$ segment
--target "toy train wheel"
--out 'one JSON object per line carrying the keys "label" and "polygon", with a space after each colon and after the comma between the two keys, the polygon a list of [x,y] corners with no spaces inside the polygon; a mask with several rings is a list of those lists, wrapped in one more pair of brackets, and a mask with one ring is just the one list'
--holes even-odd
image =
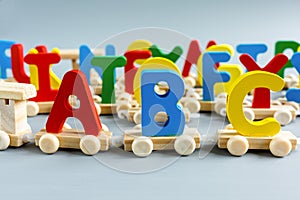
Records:
{"label": "toy train wheel", "polygon": [[180,155],[190,155],[194,152],[196,147],[196,143],[192,136],[185,135],[181,135],[175,140],[174,147],[175,151]]}
{"label": "toy train wheel", "polygon": [[57,137],[55,135],[46,133],[47,134],[42,135],[39,141],[39,146],[42,152],[46,153],[47,154],[52,154],[56,152],[58,150],[59,146],[59,141]]}
{"label": "toy train wheel", "polygon": [[244,108],[244,110],[243,111],[246,118],[252,121],[255,119],[255,114],[253,110],[249,108]]}
{"label": "toy train wheel", "polygon": [[227,148],[230,153],[231,154],[235,156],[241,156],[245,154],[248,150],[249,149],[249,145],[248,141],[245,137],[238,135],[234,136],[233,136],[228,140],[227,144]]}
{"label": "toy train wheel", "polygon": [[0,150],[4,150],[7,149],[10,144],[10,139],[9,135],[5,132],[4,131],[0,131]]}
{"label": "toy train wheel", "polygon": [[135,155],[139,157],[146,157],[152,153],[153,149],[153,143],[151,139],[147,137],[143,136],[141,136],[136,138],[135,138],[132,144],[132,150]]}
{"label": "toy train wheel", "polygon": [[273,155],[277,157],[283,157],[287,155],[291,152],[292,148],[292,144],[291,143],[288,139],[281,137],[277,137],[273,139],[272,140],[269,145],[270,150]]}
{"label": "toy train wheel", "polygon": [[33,101],[27,101],[27,116],[36,116],[39,112],[39,107],[37,103]]}
{"label": "toy train wheel", "polygon": [[274,117],[280,124],[284,126],[285,125],[289,124],[292,120],[292,113],[288,110],[279,110],[274,113]]}
{"label": "toy train wheel", "polygon": [[135,123],[136,124],[141,124],[141,111],[140,110],[138,111],[135,113],[134,112],[133,120]]}
{"label": "toy train wheel", "polygon": [[222,98],[224,99],[218,99],[220,100],[216,101],[214,108],[214,111],[218,114],[224,117],[226,116],[226,99]]}
{"label": "toy train wheel", "polygon": [[292,106],[297,112],[300,108],[300,107],[298,103],[291,101],[290,102],[286,102],[285,105],[289,105]]}
{"label": "toy train wheel", "polygon": [[201,107],[199,101],[198,101],[195,99],[188,99],[184,104],[185,107],[189,109],[188,110],[192,113],[197,113],[199,112]]}
{"label": "toy train wheel", "polygon": [[93,155],[97,154],[100,150],[101,146],[99,139],[95,136],[91,135],[86,135],[81,138],[79,146],[83,153],[87,155]]}

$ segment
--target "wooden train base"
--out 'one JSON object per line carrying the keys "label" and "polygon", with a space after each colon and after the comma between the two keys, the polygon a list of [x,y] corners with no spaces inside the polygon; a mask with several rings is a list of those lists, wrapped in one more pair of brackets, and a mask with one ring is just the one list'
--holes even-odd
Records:
{"label": "wooden train base", "polygon": [[48,154],[52,154],[56,152],[60,148],[64,148],[81,149],[84,154],[89,155],[94,155],[100,151],[107,151],[110,146],[110,141],[112,133],[108,131],[102,131],[100,135],[96,137],[92,135],[85,135],[84,131],[80,131],[75,129],[65,129],[60,133],[57,134],[47,133],[45,129],[43,129],[35,135],[35,145],[40,147],[41,151]]}
{"label": "wooden train base", "polygon": [[0,150],[4,150],[8,148],[8,146],[17,147],[19,147],[29,142],[26,137],[28,133],[15,134],[7,133],[3,131],[0,131]]}
{"label": "wooden train base", "polygon": [[117,112],[117,105],[115,104],[105,104],[99,103],[101,104],[97,104],[100,106],[101,110],[101,115],[109,115],[116,114]]}
{"label": "wooden train base", "polygon": [[281,125],[286,125],[290,123],[291,121],[296,119],[296,113],[297,111],[295,107],[291,105],[271,105],[271,108],[267,109],[256,108],[252,108],[249,106],[244,106],[244,112],[248,119],[251,120],[258,120],[263,119],[269,117],[273,117],[277,120],[278,120]]}
{"label": "wooden train base", "polygon": [[132,151],[137,156],[141,157],[145,157],[151,154],[153,150],[170,150],[174,149],[180,155],[188,155],[192,154],[195,150],[200,148],[200,134],[197,129],[193,128],[186,128],[184,132],[181,136],[175,136],[153,137],[148,137],[142,136],[141,130],[131,130],[125,131],[124,138],[124,151]]}
{"label": "wooden train base", "polygon": [[237,156],[241,156],[245,154],[249,149],[262,150],[270,150],[273,155],[277,157],[283,157],[289,154],[291,151],[296,149],[297,145],[297,139],[295,135],[288,131],[281,131],[276,135],[272,137],[257,137],[243,136],[239,134],[236,130],[230,128],[221,130],[218,131],[218,147],[221,149],[227,149],[232,155]]}

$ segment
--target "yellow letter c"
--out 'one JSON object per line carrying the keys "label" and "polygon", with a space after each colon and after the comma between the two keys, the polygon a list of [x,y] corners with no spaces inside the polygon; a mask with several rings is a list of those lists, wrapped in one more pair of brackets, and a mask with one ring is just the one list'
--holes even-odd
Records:
{"label": "yellow letter c", "polygon": [[252,71],[245,74],[239,77],[234,84],[229,94],[227,104],[227,112],[228,118],[231,123],[236,130],[242,135],[247,136],[252,136],[259,137],[272,136],[276,135],[280,130],[280,124],[275,118],[271,117],[256,122],[248,120],[245,116],[243,110],[242,106],[244,98],[248,92],[255,88],[267,88],[274,91],[280,91],[284,86],[284,82],[282,78],[275,74],[267,72],[261,71]]}

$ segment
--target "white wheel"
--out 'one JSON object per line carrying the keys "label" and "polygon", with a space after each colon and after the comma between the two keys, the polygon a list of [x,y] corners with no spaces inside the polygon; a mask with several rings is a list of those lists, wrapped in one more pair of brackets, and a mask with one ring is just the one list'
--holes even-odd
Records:
{"label": "white wheel", "polygon": [[112,136],[111,139],[111,146],[118,148],[122,146],[123,144],[124,136],[122,135],[120,136]]}
{"label": "white wheel", "polygon": [[191,88],[195,87],[196,83],[195,79],[191,77],[184,77],[184,81],[185,85],[187,88]]}
{"label": "white wheel", "polygon": [[117,112],[121,110],[128,110],[132,107],[131,106],[128,101],[118,101],[117,104],[117,109],[116,107]]}
{"label": "white wheel", "polygon": [[117,113],[119,119],[127,119],[128,117],[128,110],[119,110]]}
{"label": "white wheel", "polygon": [[214,106],[214,109],[216,113],[224,117],[226,116],[226,99],[220,99],[217,101],[216,102]]}
{"label": "white wheel", "polygon": [[189,109],[190,112],[193,113],[197,113],[199,112],[201,107],[199,101],[198,101],[195,99],[189,99],[185,102],[184,106]]}
{"label": "white wheel", "polygon": [[295,102],[291,101],[290,102],[286,102],[285,105],[290,105],[291,106],[297,111],[300,109],[299,104]]}
{"label": "white wheel", "polygon": [[142,128],[141,124],[138,124],[134,126],[133,129],[136,130],[142,130]]}
{"label": "white wheel", "polygon": [[27,101],[27,116],[36,116],[39,112],[39,107],[37,103],[33,101]]}
{"label": "white wheel", "polygon": [[223,99],[221,98],[226,99],[227,97],[227,93],[225,92],[221,92],[223,93],[219,93],[216,97],[216,98]]}
{"label": "white wheel", "polygon": [[107,125],[102,123],[101,126],[102,124],[102,130],[108,132],[109,130],[108,126]]}
{"label": "white wheel", "polygon": [[195,151],[196,145],[194,138],[190,136],[186,135],[181,135],[175,140],[174,147],[175,151],[180,155],[190,155]]}
{"label": "white wheel", "polygon": [[255,114],[252,109],[248,108],[244,108],[244,110],[243,111],[245,116],[248,120],[253,121],[255,118]]}
{"label": "white wheel", "polygon": [[59,141],[57,137],[53,134],[45,133],[47,134],[42,135],[39,141],[39,146],[42,152],[49,154],[53,154],[54,153],[58,150],[59,146]]}
{"label": "white wheel", "polygon": [[279,110],[274,113],[274,117],[280,124],[284,126],[285,125],[289,124],[292,120],[292,115],[290,111],[288,110]]}
{"label": "white wheel", "polygon": [[100,151],[101,145],[99,140],[96,136],[90,135],[85,135],[85,136],[81,138],[80,143],[80,148],[84,154],[89,155],[94,155]]}
{"label": "white wheel", "polygon": [[269,147],[272,154],[277,157],[283,157],[287,155],[291,152],[292,148],[292,146],[291,142],[287,139],[283,137],[275,137],[270,143]]}
{"label": "white wheel", "polygon": [[141,124],[141,111],[140,110],[138,111],[135,113],[134,112],[133,120],[135,123],[136,124]]}
{"label": "white wheel", "polygon": [[227,144],[227,148],[230,153],[235,156],[241,156],[245,154],[248,150],[249,146],[248,140],[244,137],[239,135],[235,135],[237,136],[233,136],[228,140]]}
{"label": "white wheel", "polygon": [[143,136],[135,138],[132,144],[132,150],[135,155],[139,157],[145,157],[151,154],[153,150],[153,143],[151,139],[148,137]]}
{"label": "white wheel", "polygon": [[97,113],[99,116],[101,113],[101,109],[100,105],[95,102],[94,102]]}
{"label": "white wheel", "polygon": [[97,95],[93,95],[93,99],[95,103],[100,104],[102,102],[102,98],[101,97]]}
{"label": "white wheel", "polygon": [[0,150],[4,150],[7,149],[10,144],[10,139],[9,135],[5,132],[4,131],[0,131]]}
{"label": "white wheel", "polygon": [[132,95],[128,93],[124,92],[125,93],[121,93],[117,98],[118,101],[131,101],[132,99]]}

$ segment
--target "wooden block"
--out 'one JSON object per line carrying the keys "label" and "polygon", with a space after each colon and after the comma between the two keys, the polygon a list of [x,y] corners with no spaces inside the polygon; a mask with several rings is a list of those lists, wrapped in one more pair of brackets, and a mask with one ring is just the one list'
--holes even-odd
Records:
{"label": "wooden block", "polygon": [[100,105],[101,109],[101,115],[104,114],[116,114],[117,112],[116,108],[116,104],[97,104]]}
{"label": "wooden block", "polygon": [[[148,137],[152,140],[153,144],[153,150],[167,150],[174,149],[174,146],[175,140],[179,137],[175,136],[169,136],[167,137]],[[124,138],[124,150],[127,151],[132,151],[132,144],[135,138],[140,136],[142,135],[141,130],[127,130],[129,131],[125,131]],[[191,130],[195,133],[192,135],[195,141],[197,150],[199,147],[200,149],[200,135],[197,129],[193,129]]]}
{"label": "wooden block", "polygon": [[93,89],[95,94],[97,95],[101,95],[102,93],[102,85],[91,85],[91,86]]}
{"label": "wooden block", "polygon": [[215,102],[209,101],[205,101],[199,100],[201,107],[200,106],[200,111],[207,111],[205,112],[209,111],[212,112],[210,111],[214,111]]}
{"label": "wooden block", "polygon": [[16,134],[12,134],[8,133],[8,135],[10,139],[10,146],[17,147],[19,147],[26,143],[28,142],[24,140],[24,136],[28,133]]}
{"label": "wooden block", "polygon": [[279,110],[285,109],[286,110],[290,111],[292,115],[292,118],[295,119],[296,117],[296,110],[292,107],[294,106],[286,105],[279,105],[281,106],[275,105],[271,105],[271,108],[267,109],[253,108],[250,107],[252,106],[244,106],[244,108],[251,108],[253,111],[255,115],[255,120],[263,119],[269,117],[273,117],[275,112]]}
{"label": "wooden block", "polygon": [[1,82],[0,85],[0,98],[3,99],[21,100],[25,100],[36,96],[36,90],[34,86],[35,85],[29,84],[20,83],[10,82]]}
{"label": "wooden block", "polygon": [[42,114],[50,113],[53,105],[54,103],[54,101],[50,101],[46,102],[37,102],[37,103],[39,107],[39,113]]}
{"label": "wooden block", "polygon": [[[79,57],[79,49],[63,49],[61,50],[60,51],[60,55],[62,59],[67,59],[71,60],[72,64],[72,68],[75,69],[79,69],[79,64],[78,66],[77,60]],[[93,51],[95,55],[104,55],[104,50],[102,49],[96,49]]]}
{"label": "wooden block", "polygon": [[[295,150],[297,146],[297,139],[295,135],[288,131],[282,131],[277,134],[277,135],[270,137],[244,137],[248,140],[249,144],[249,149],[256,149],[265,150],[269,150],[270,142],[276,137],[281,137],[286,138],[290,141],[292,145],[292,149]],[[222,130],[218,130],[218,147],[222,149],[226,149],[227,147],[227,143],[230,138],[237,135],[240,135],[236,130],[232,129],[226,129]]]}
{"label": "wooden block", "polygon": [[[80,141],[83,136],[85,136],[85,135],[84,131],[80,130],[72,129],[64,129],[63,132],[56,134],[52,133],[58,138],[59,142],[59,147],[61,148],[65,148],[80,149]],[[104,131],[97,137],[99,139],[101,146],[100,151],[107,151],[109,148],[110,143],[110,139],[113,133]],[[35,135],[35,145],[38,146],[39,146],[39,141],[42,136],[47,133],[45,129],[43,129]]]}

